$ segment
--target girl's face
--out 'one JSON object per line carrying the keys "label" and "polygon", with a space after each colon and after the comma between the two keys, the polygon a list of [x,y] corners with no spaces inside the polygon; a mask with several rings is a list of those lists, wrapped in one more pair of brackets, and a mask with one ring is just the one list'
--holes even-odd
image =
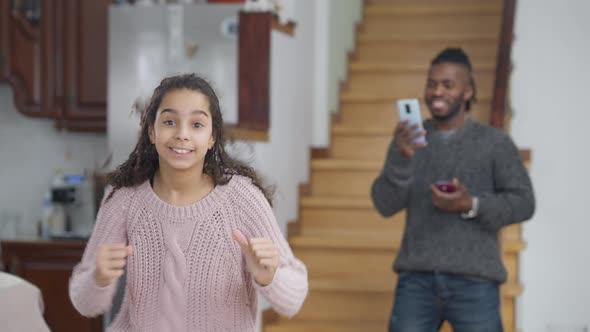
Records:
{"label": "girl's face", "polygon": [[154,144],[158,153],[161,171],[188,171],[195,170],[202,171],[206,153],[214,145],[212,117],[208,98],[200,92],[187,89],[180,89],[167,92],[162,99],[160,106],[157,112],[155,122],[149,132],[150,141]]}

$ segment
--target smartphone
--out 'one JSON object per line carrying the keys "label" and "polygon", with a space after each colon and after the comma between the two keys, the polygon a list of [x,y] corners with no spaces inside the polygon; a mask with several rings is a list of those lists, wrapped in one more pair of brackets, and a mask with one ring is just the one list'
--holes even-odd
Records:
{"label": "smartphone", "polygon": [[439,189],[439,190],[446,193],[450,193],[455,192],[456,189],[453,183],[448,181],[438,181],[433,184]]}
{"label": "smartphone", "polygon": [[[399,110],[400,121],[409,121],[409,124],[412,125],[418,124],[419,126],[413,133],[419,132],[423,130],[423,124],[420,109],[420,105],[418,99],[399,99],[397,102],[398,112]],[[425,143],[425,137],[423,136],[418,138],[413,141],[415,143]]]}

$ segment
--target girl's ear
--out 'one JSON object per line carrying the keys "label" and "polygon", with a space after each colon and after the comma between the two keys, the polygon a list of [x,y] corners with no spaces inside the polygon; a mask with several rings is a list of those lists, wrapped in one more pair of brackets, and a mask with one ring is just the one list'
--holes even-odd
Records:
{"label": "girl's ear", "polygon": [[155,144],[155,135],[154,130],[152,126],[151,125],[148,129],[148,133],[150,141],[151,144]]}
{"label": "girl's ear", "polygon": [[215,139],[213,137],[213,135],[212,135],[209,140],[209,144],[208,149],[210,150],[214,147],[215,143]]}
{"label": "girl's ear", "polygon": [[208,148],[210,150],[214,147],[215,143],[215,132],[213,131],[209,139]]}

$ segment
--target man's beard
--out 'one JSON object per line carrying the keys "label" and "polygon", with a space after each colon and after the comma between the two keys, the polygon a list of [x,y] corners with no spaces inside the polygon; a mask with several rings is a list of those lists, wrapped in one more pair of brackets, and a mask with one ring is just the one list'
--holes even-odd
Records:
{"label": "man's beard", "polygon": [[[438,121],[443,122],[449,121],[449,120],[454,118],[460,111],[464,103],[463,96],[463,94],[458,98],[453,103],[449,105],[449,112],[443,115],[439,115],[432,112],[431,113],[432,118]],[[433,103],[430,100],[429,104]]]}

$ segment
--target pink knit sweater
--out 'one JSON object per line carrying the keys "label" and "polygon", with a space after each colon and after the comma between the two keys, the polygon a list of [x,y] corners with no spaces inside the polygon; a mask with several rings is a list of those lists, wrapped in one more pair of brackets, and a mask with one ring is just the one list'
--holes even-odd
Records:
{"label": "pink knit sweater", "polygon": [[[94,231],[80,263],[74,270],[70,283],[70,297],[77,310],[85,316],[95,316],[109,310],[117,283],[103,288],[96,285],[94,277],[96,253],[100,244],[125,242],[132,246],[133,252],[127,262],[127,284],[121,309],[107,331],[237,331],[255,331],[257,307],[257,289],[276,311],[287,316],[293,316],[301,307],[308,291],[307,272],[304,264],[295,257],[278,227],[271,208],[260,191],[246,177],[234,176],[227,185],[219,185],[203,199],[189,206],[173,206],[161,200],[152,189],[148,181],[137,187],[120,189],[107,201],[102,204]],[[278,247],[281,257],[280,264],[271,284],[265,287],[259,286],[248,272],[238,244],[232,237],[232,229],[239,229],[247,237],[269,237]],[[105,197],[111,192],[108,188]]]}

